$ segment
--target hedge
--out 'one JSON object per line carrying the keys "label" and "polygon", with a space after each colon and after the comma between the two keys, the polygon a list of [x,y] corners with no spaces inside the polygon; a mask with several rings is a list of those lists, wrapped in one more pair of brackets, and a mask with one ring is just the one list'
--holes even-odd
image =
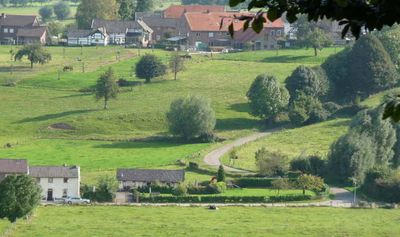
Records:
{"label": "hedge", "polygon": [[302,201],[311,200],[313,196],[309,195],[288,195],[284,196],[225,196],[160,196],[141,198],[140,202],[159,203],[272,203],[281,202]]}

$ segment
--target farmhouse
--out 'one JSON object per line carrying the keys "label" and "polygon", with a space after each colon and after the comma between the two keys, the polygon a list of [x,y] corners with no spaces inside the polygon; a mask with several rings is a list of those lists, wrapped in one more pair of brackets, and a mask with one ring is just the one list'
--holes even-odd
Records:
{"label": "farmhouse", "polygon": [[70,196],[71,197],[80,197],[80,167],[76,166],[35,166],[29,168],[29,175],[37,179],[38,184],[42,187],[42,200],[52,201],[61,198]]}
{"label": "farmhouse", "polygon": [[29,15],[13,15],[2,13],[0,17],[0,44],[29,44],[38,43],[45,44],[48,36],[47,32],[47,28],[44,26],[40,26],[37,16]]}
{"label": "farmhouse", "polygon": [[[243,15],[251,15],[251,13],[223,12],[187,12],[184,15],[180,31],[185,33],[188,38],[188,44],[198,50],[210,48],[220,49],[227,48],[243,48],[248,45],[254,50],[273,49],[278,46],[278,40],[284,36],[284,23],[282,19],[278,19],[273,22],[267,20],[264,24],[263,30],[258,35],[254,30],[250,29],[243,31],[243,22],[234,18]],[[234,39],[231,38],[228,28],[233,22],[234,27]]]}
{"label": "farmhouse", "polygon": [[17,175],[28,174],[29,170],[28,169],[28,165],[26,160],[16,159],[0,159],[0,182],[5,178],[10,175]]}
{"label": "farmhouse", "polygon": [[103,28],[97,28],[99,29],[89,30],[73,29],[69,30],[67,36],[68,40],[67,42],[69,46],[75,46],[79,45],[81,46],[100,45],[105,46],[107,45],[109,41],[109,37],[105,29]]}
{"label": "farmhouse", "polygon": [[164,185],[175,186],[184,181],[185,177],[185,170],[168,170],[146,169],[117,169],[117,179],[119,182],[119,186],[120,190],[129,190],[132,188],[148,186],[153,183],[158,182]]}

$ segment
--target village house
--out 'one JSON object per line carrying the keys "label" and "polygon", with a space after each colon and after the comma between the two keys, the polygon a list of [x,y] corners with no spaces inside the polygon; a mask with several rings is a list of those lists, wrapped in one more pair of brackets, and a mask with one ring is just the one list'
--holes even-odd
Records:
{"label": "village house", "polygon": [[0,159],[0,182],[5,178],[8,176],[13,175],[20,175],[27,174],[29,173],[27,161],[26,160],[16,159]]}
{"label": "village house", "polygon": [[[189,46],[197,49],[198,50],[205,50],[210,48],[216,50],[221,50],[225,48],[234,48],[241,49],[246,47],[250,47],[254,50],[273,49],[278,48],[278,40],[284,38],[284,31],[285,27],[282,19],[278,19],[273,22],[267,20],[262,31],[259,34],[250,28],[245,31],[243,31],[244,22],[236,19],[240,14],[251,15],[250,13],[226,12],[186,12],[183,17],[181,32],[185,32]],[[232,22],[234,26],[234,38],[230,36],[228,28]]]}
{"label": "village house", "polygon": [[83,46],[96,45],[100,45],[105,46],[109,44],[122,45],[139,45],[142,47],[147,47],[152,40],[152,36],[153,30],[149,27],[141,20],[133,21],[107,20],[95,19],[92,22],[91,29],[70,29],[67,34],[67,44],[70,46],[74,46],[79,45]]}
{"label": "village house", "polygon": [[149,186],[157,182],[162,185],[166,185],[176,187],[177,185],[185,180],[185,170],[168,170],[146,169],[117,169],[117,179],[119,183],[119,189],[128,191],[133,188],[144,187]]}
{"label": "village house", "polygon": [[190,12],[221,12],[225,11],[225,6],[205,5],[173,5],[162,11],[150,13],[146,12],[141,12],[135,13],[135,20],[141,19],[154,31],[153,36],[153,40],[157,42],[158,41],[163,40],[174,37],[180,36],[184,36],[184,32],[180,32],[182,21],[182,17],[185,13]]}
{"label": "village house", "polygon": [[80,197],[80,167],[76,166],[34,166],[29,168],[29,175],[37,180],[42,189],[42,200],[50,201],[67,197]]}
{"label": "village house", "polygon": [[43,26],[40,26],[37,16],[29,15],[14,15],[2,13],[0,17],[0,44],[32,44],[36,43],[45,44],[48,38],[47,27]]}

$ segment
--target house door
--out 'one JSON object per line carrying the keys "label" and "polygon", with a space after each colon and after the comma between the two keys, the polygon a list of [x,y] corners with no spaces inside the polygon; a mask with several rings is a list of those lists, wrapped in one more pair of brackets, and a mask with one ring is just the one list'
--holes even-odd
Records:
{"label": "house door", "polygon": [[48,189],[47,196],[47,201],[53,201],[53,189]]}

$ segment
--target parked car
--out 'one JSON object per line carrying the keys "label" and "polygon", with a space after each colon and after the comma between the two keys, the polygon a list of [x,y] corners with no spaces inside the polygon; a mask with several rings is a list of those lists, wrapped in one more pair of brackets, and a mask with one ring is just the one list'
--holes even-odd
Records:
{"label": "parked car", "polygon": [[68,197],[64,199],[64,204],[90,204],[90,200],[88,199],[83,199],[79,197]]}

